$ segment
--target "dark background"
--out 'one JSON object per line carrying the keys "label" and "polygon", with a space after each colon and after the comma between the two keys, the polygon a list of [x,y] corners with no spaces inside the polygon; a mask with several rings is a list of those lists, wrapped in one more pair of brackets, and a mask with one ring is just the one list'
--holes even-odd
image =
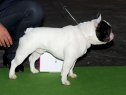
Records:
{"label": "dark background", "polygon": [[[61,1],[66,7],[69,11],[79,23],[82,22],[91,20],[95,18],[98,12],[102,14],[102,18],[109,22],[111,25],[115,36],[114,41],[105,45],[95,46],[91,46],[91,47],[88,51],[83,57],[79,58],[76,64],[76,66],[122,66],[126,65],[126,0],[61,0]],[[62,27],[68,25],[76,25],[76,24],[66,11],[64,10],[58,1],[59,0],[36,0],[43,6],[45,13],[44,18],[42,22],[41,27]],[[0,67],[3,67],[2,62],[2,56],[4,52],[3,50],[0,50]],[[27,67],[29,67],[28,62],[28,60],[27,59],[24,65]]]}

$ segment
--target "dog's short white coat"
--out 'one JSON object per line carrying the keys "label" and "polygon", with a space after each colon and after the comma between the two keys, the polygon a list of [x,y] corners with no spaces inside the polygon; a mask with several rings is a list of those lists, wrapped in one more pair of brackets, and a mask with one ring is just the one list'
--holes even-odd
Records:
{"label": "dog's short white coat", "polygon": [[73,26],[69,25],[62,28],[57,28],[43,27],[33,28],[29,28],[24,32],[26,33],[21,39],[20,37],[19,46],[17,50],[15,58],[12,60],[10,69],[9,76],[11,79],[16,79],[17,77],[15,74],[15,68],[24,61],[25,58],[30,54],[31,54],[29,58],[30,64],[30,68],[31,72],[36,73],[40,72],[35,68],[34,64],[37,59],[39,58],[42,53],[47,52],[51,53],[51,54],[60,59],[64,61],[62,68],[61,74],[61,78],[62,84],[66,85],[70,85],[70,83],[67,79],[67,75],[68,75],[73,78],[77,77],[77,75],[73,73],[73,68],[77,59],[86,53],[87,49],[92,45],[90,44],[105,44],[105,42],[100,42],[96,36],[96,32],[95,31],[98,24],[101,20],[101,14],[98,18],[87,22],[81,23],[79,25]]}

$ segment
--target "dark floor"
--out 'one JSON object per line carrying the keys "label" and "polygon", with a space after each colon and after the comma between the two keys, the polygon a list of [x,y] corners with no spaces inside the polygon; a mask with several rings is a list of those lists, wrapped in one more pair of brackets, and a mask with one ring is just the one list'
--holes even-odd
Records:
{"label": "dark floor", "polygon": [[[115,35],[113,42],[106,45],[98,46],[93,46],[89,49],[88,53],[81,58],[77,61],[76,66],[107,66],[118,65],[116,66],[122,65],[126,65],[126,24],[126,0],[60,0],[66,7],[69,11],[75,18],[79,23],[82,22],[86,21],[91,20],[94,18],[95,18],[97,13],[101,13],[103,18],[104,19],[108,21],[111,25],[112,26],[113,32]],[[40,26],[53,27],[62,27],[68,25],[76,25],[76,24],[68,14],[62,7],[58,1],[59,0],[36,0],[41,3],[44,9],[45,13],[44,19],[42,25]],[[4,52],[5,51],[0,51],[0,64],[2,64],[2,55]],[[25,65],[27,66],[28,62],[25,62]]]}

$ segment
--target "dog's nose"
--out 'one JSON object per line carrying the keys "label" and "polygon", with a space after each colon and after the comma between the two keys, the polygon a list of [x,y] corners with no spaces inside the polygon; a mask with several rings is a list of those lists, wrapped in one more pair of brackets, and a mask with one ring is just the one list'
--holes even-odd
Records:
{"label": "dog's nose", "polygon": [[112,40],[114,38],[114,34],[111,32],[110,36],[110,40]]}

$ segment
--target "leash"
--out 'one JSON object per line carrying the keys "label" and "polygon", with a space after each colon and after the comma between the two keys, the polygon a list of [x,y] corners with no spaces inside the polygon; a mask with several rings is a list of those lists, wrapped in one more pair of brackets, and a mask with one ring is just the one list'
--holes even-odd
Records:
{"label": "leash", "polygon": [[79,24],[69,11],[67,9],[65,5],[63,5],[63,3],[59,0],[58,0],[61,5],[63,8],[70,16],[76,23],[78,25]]}

